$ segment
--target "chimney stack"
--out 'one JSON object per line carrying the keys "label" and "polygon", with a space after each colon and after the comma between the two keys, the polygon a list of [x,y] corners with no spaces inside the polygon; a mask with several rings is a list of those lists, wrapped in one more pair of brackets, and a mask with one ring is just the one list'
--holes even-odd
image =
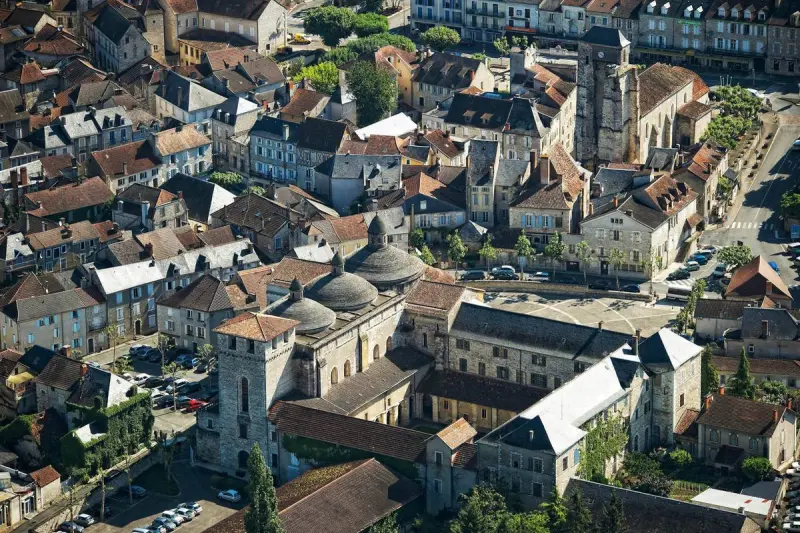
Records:
{"label": "chimney stack", "polygon": [[718,389],[719,396],[724,396],[726,390],[725,385],[720,385]]}
{"label": "chimney stack", "polygon": [[709,409],[711,404],[713,400],[713,395],[709,393],[705,395],[704,400],[704,409],[702,410],[706,411]]}
{"label": "chimney stack", "polygon": [[128,166],[127,162],[123,161],[122,164],[122,172],[123,176],[127,176],[128,174]]}
{"label": "chimney stack", "polygon": [[27,167],[24,166],[20,168],[20,182],[23,187],[27,186],[28,184],[28,171]]}
{"label": "chimney stack", "polygon": [[635,332],[633,339],[633,350],[634,354],[638,357],[639,353],[639,344],[641,337],[641,329],[636,329]]}
{"label": "chimney stack", "polygon": [[151,243],[146,243],[144,249],[145,247],[145,251],[146,257],[150,258],[153,257],[153,244]]}
{"label": "chimney stack", "polygon": [[183,191],[181,190],[179,190],[177,195],[179,199],[183,199],[184,198]]}
{"label": "chimney stack", "polygon": [[550,179],[550,166],[549,159],[547,155],[542,155],[539,159],[539,166],[540,180],[541,184],[545,185],[549,185]]}
{"label": "chimney stack", "polygon": [[615,208],[617,208],[619,204],[619,201],[618,196],[615,195],[613,198],[612,202]]}
{"label": "chimney stack", "polygon": [[773,286],[772,282],[768,281],[766,283],[765,294],[767,295],[771,295],[773,291]]}
{"label": "chimney stack", "polygon": [[603,329],[603,322],[602,320],[598,322],[598,328],[601,332]]}
{"label": "chimney stack", "polygon": [[776,424],[778,423],[779,415],[778,411],[777,409],[773,409],[773,423]]}

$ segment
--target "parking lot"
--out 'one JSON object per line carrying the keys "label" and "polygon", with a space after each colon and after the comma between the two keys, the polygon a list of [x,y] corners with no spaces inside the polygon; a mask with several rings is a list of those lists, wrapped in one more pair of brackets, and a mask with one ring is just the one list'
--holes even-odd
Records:
{"label": "parking lot", "polygon": [[201,532],[232,514],[246,505],[245,500],[235,504],[218,500],[216,496],[218,491],[212,487],[211,474],[206,471],[191,467],[187,459],[183,458],[173,464],[173,474],[179,486],[180,494],[176,496],[167,496],[150,491],[145,498],[134,500],[133,506],[130,505],[126,488],[117,495],[107,498],[107,502],[112,508],[112,516],[102,523],[95,524],[86,529],[86,533],[106,533],[129,532],[134,528],[147,526],[164,511],[172,509],[181,503],[191,501],[199,503],[203,509],[202,513],[194,519],[179,526],[175,533],[184,533]]}
{"label": "parking lot", "polygon": [[641,329],[644,336],[651,335],[663,327],[671,325],[681,308],[680,303],[661,300],[655,304],[612,298],[586,299],[547,297],[533,294],[505,292],[501,293],[486,293],[485,298],[486,303],[493,307],[561,321],[595,327],[602,321],[603,328],[632,335],[637,329]]}

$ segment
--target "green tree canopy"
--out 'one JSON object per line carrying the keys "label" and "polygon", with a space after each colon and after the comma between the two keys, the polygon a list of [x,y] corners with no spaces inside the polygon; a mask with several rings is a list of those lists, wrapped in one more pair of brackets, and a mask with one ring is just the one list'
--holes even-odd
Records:
{"label": "green tree canopy", "polygon": [[363,61],[357,61],[346,74],[346,78],[349,90],[356,100],[357,115],[359,124],[366,125],[376,122],[386,117],[397,105],[397,88],[395,79],[386,71],[369,62]]}
{"label": "green tree canopy", "polygon": [[568,533],[586,533],[592,531],[593,518],[589,509],[585,503],[580,489],[576,489],[570,494],[568,504],[568,514],[567,529]]}
{"label": "green tree canopy", "polygon": [[550,236],[548,243],[545,247],[544,251],[544,255],[552,261],[554,276],[556,271],[557,262],[561,260],[567,247],[563,241],[559,232],[556,232]]}
{"label": "green tree canopy", "polygon": [[688,451],[678,448],[669,453],[669,459],[676,467],[681,468],[689,465],[694,461],[691,455]]}
{"label": "green tree canopy", "polygon": [[713,356],[711,346],[705,345],[701,353],[701,395],[703,395],[716,392],[719,385],[719,374],[713,362]]}
{"label": "green tree canopy", "polygon": [[235,172],[212,172],[208,179],[208,181],[226,189],[234,191],[238,187],[240,187],[243,181],[241,175]]}
{"label": "green tree canopy", "polygon": [[735,148],[739,141],[739,139],[752,124],[750,120],[742,117],[731,115],[718,115],[711,120],[705,132],[701,138],[701,142],[710,141],[724,147],[731,149]]}
{"label": "green tree canopy", "polygon": [[512,46],[506,37],[499,37],[492,42],[496,50],[501,56],[505,56],[509,55]]}
{"label": "green tree canopy", "polygon": [[416,47],[412,41],[406,37],[389,33],[383,33],[367,36],[369,37],[359,38],[349,42],[345,46],[358,55],[375,52],[380,48],[384,46],[390,45],[409,52],[416,52]]}
{"label": "green tree canopy", "polygon": [[483,258],[486,262],[487,271],[488,270],[491,262],[495,260],[497,256],[497,252],[496,248],[492,244],[492,235],[487,233],[485,240],[482,245],[478,252],[478,255]]}
{"label": "green tree canopy", "polygon": [[762,457],[749,457],[743,461],[741,468],[742,472],[750,481],[755,482],[765,480],[771,477],[773,470],[772,464],[768,458]]}
{"label": "green tree canopy", "polygon": [[743,346],[741,353],[739,365],[736,373],[729,381],[729,388],[730,394],[749,399],[755,399],[756,387],[750,373],[750,365]]}
{"label": "green tree canopy", "polygon": [[387,17],[376,13],[362,13],[357,15],[354,25],[354,31],[358,37],[362,38],[371,35],[384,33],[389,31],[389,23]]}
{"label": "green tree canopy", "polygon": [[333,47],[338,46],[339,41],[351,35],[355,26],[356,14],[349,9],[330,6],[322,6],[309,9],[304,20],[304,30],[308,33],[320,35],[325,45]]}
{"label": "green tree canopy", "polygon": [[446,239],[448,243],[448,258],[456,264],[456,268],[458,269],[459,264],[463,261],[467,251],[467,249],[458,233],[454,231],[454,232],[448,235]]}
{"label": "green tree canopy", "polygon": [[563,497],[558,493],[558,488],[554,485],[548,500],[541,504],[540,508],[545,513],[550,533],[565,533],[568,531],[567,527],[569,511],[567,504]]}
{"label": "green tree canopy", "polygon": [[338,86],[339,80],[339,71],[335,63],[330,61],[326,61],[313,65],[307,66],[302,68],[299,74],[294,77],[294,80],[299,82],[304,79],[308,79],[313,87],[315,91],[329,95],[333,93]]}
{"label": "green tree canopy", "polygon": [[369,12],[376,13],[380,13],[383,9],[383,0],[365,0],[364,5],[365,10]]}
{"label": "green tree canopy", "polygon": [[768,380],[762,382],[759,386],[761,391],[760,400],[767,403],[777,404],[781,404],[785,402],[789,393],[788,388],[784,383],[779,381]]}
{"label": "green tree canopy", "polygon": [[433,265],[436,261],[434,256],[430,249],[427,245],[423,245],[420,251],[420,259],[427,265]]}
{"label": "green tree canopy", "polygon": [[505,520],[508,513],[504,497],[489,485],[475,485],[470,492],[461,496],[461,506],[456,517],[450,522],[449,533],[496,533],[501,525]]}
{"label": "green tree canopy", "polygon": [[629,531],[627,526],[622,503],[616,490],[612,490],[610,500],[604,505],[602,518],[601,518],[599,531],[606,533],[626,533]]}
{"label": "green tree canopy", "polygon": [[263,187],[256,185],[250,185],[245,189],[244,194],[255,194],[261,196],[265,196],[266,194],[266,189]]}
{"label": "green tree canopy", "polygon": [[738,267],[748,263],[753,259],[753,255],[749,246],[743,245],[734,245],[722,248],[717,255],[718,260],[733,268],[738,268]]}
{"label": "green tree canopy", "polygon": [[617,289],[619,289],[619,272],[623,264],[625,264],[627,259],[624,252],[616,248],[612,248],[609,254],[608,258],[609,262],[614,268]]}
{"label": "green tree canopy", "polygon": [[722,100],[720,106],[724,115],[731,115],[748,119],[756,119],[761,106],[761,99],[739,85],[729,85],[717,89],[714,94]]}
{"label": "green tree canopy", "polygon": [[409,243],[412,248],[421,249],[425,245],[424,234],[423,230],[420,228],[415,228],[409,235]]}
{"label": "green tree canopy", "polygon": [[251,505],[246,509],[244,520],[246,533],[283,533],[284,530],[278,515],[277,500],[271,471],[266,467],[259,445],[254,443],[248,459],[248,493],[251,498]]}
{"label": "green tree canopy", "polygon": [[422,33],[420,37],[421,41],[435,50],[441,52],[447,49],[457,46],[461,41],[459,33],[445,26],[435,26]]}
{"label": "green tree canopy", "polygon": [[782,195],[780,202],[780,209],[782,214],[787,218],[792,218],[796,219],[800,218],[800,192],[788,191]]}
{"label": "green tree canopy", "polygon": [[587,268],[590,262],[594,255],[594,253],[590,245],[585,241],[585,240],[581,240],[576,246],[576,256],[580,263],[584,276],[585,283],[587,283]]}
{"label": "green tree canopy", "polygon": [[330,49],[324,56],[324,61],[333,63],[338,67],[353,60],[357,59],[359,54],[353,50],[345,46],[346,47],[338,47]]}

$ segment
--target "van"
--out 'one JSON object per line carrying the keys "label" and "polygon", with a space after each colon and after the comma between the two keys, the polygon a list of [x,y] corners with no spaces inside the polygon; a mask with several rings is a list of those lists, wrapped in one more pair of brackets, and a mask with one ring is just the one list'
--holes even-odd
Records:
{"label": "van", "polygon": [[669,287],[665,298],[669,299],[683,301],[688,301],[689,296],[691,293],[691,288],[687,288]]}

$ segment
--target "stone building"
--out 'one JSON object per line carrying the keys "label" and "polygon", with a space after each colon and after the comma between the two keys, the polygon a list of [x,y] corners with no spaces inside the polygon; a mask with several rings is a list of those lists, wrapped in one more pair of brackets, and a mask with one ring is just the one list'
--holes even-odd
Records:
{"label": "stone building", "polygon": [[691,147],[686,153],[682,153],[679,157],[679,166],[672,172],[672,176],[676,181],[685,183],[693,190],[698,193],[697,202],[697,211],[708,223],[721,219],[726,206],[718,201],[718,193],[719,179],[728,169],[728,154],[726,150],[720,147],[713,146],[709,143],[703,143]]}
{"label": "stone building", "polygon": [[152,135],[152,144],[155,153],[162,163],[160,168],[161,176],[160,180],[162,184],[180,172],[191,176],[204,174],[212,169],[212,140],[192,125],[186,125],[179,124],[174,128],[161,131]]}
{"label": "stone building", "polygon": [[414,70],[412,88],[410,100],[412,106],[420,111],[427,111],[436,107],[438,103],[465,89],[474,88],[481,92],[490,92],[494,90],[495,84],[494,76],[483,62],[466,56],[458,56],[444,52],[431,55],[420,62]]}
{"label": "stone building", "polygon": [[237,0],[233,1],[213,0],[197,0],[198,15],[201,29],[205,28],[237,34],[256,44],[258,48],[258,52],[265,55],[275,53],[278,46],[283,44],[287,13],[286,9],[278,2],[274,0]]}
{"label": "stone building", "polygon": [[[105,70],[120,74],[149,55],[163,54],[163,12],[159,9],[148,16],[141,15],[135,7],[120,1],[103,2],[103,3],[83,14],[83,19],[87,48],[96,64]],[[153,39],[160,37],[160,44],[152,45],[145,36],[146,32]]]}
{"label": "stone building", "polygon": [[212,138],[215,169],[222,171],[230,170],[244,174],[248,174],[250,167],[250,140],[249,133],[258,118],[259,106],[252,102],[236,96],[232,96],[222,104],[214,110],[211,121]]}
{"label": "stone building", "polygon": [[135,183],[118,194],[116,198],[116,204],[112,212],[112,219],[122,230],[130,230],[136,233],[148,232],[162,228],[177,228],[188,224],[188,213],[182,192],[177,195],[167,191],[150,187],[139,183]]}

